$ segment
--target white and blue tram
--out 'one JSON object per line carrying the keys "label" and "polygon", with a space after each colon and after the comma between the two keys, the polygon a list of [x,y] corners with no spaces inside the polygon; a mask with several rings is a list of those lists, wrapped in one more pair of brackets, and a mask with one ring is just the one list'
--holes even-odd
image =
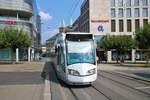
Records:
{"label": "white and blue tram", "polygon": [[97,78],[97,67],[96,54],[94,38],[93,34],[89,33],[59,33],[56,39],[55,45],[56,49],[56,70],[58,77],[66,83],[68,84],[77,85],[83,85],[90,84],[96,80]]}

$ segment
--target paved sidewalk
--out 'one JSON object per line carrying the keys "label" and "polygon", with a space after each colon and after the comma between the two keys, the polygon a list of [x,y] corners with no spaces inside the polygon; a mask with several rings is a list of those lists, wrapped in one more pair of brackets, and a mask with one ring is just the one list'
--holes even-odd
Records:
{"label": "paved sidewalk", "polygon": [[150,68],[136,67],[129,67],[118,65],[117,66],[112,64],[98,64],[98,69],[103,70],[143,70],[150,71]]}
{"label": "paved sidewalk", "polygon": [[45,65],[45,63],[43,62],[32,62],[30,63],[26,62],[28,63],[18,64],[1,64],[0,67],[0,100],[43,100],[44,82],[44,81],[41,76],[41,72],[42,72]]}
{"label": "paved sidewalk", "polygon": [[123,74],[129,76],[134,77],[138,79],[150,82],[150,68],[136,67],[129,67],[118,65],[117,66],[112,64],[98,64],[98,70],[111,71],[113,71],[117,73]]}

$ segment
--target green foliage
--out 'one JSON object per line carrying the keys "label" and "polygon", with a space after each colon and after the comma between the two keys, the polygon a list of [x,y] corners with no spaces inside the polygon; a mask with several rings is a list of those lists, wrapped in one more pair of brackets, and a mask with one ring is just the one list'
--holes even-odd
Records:
{"label": "green foliage", "polygon": [[138,47],[141,49],[149,49],[150,47],[150,23],[149,25],[145,25],[144,27],[139,29],[136,33],[135,39],[136,39]]}
{"label": "green foliage", "polygon": [[[147,25],[146,25],[142,28],[140,28],[136,33],[135,39],[136,39],[138,47],[141,49],[149,49],[150,50],[150,24]],[[146,57],[145,57],[147,61],[147,64],[145,65],[150,66],[149,62],[150,58],[150,51],[148,51],[146,53]]]}
{"label": "green foliage", "polygon": [[10,48],[14,50],[14,49],[24,47],[29,47],[31,44],[31,39],[29,35],[21,30],[18,30],[9,28],[7,29],[0,30],[0,49],[5,48]]}
{"label": "green foliage", "polygon": [[3,36],[3,32],[4,31],[0,30],[0,49],[4,47],[4,43]]}
{"label": "green foliage", "polygon": [[108,50],[115,49],[116,50],[118,55],[117,56],[117,63],[120,58],[121,63],[122,62],[124,62],[124,57],[123,56],[125,52],[126,51],[135,47],[135,43],[134,38],[133,40],[131,36],[125,36],[127,35],[121,36],[123,35],[115,36],[109,36],[111,35],[107,36],[102,40],[97,43],[97,45],[101,48],[105,48],[103,49]]}
{"label": "green foliage", "polygon": [[98,46],[105,49],[106,50],[116,49],[119,54],[123,54],[126,50],[131,49],[135,47],[134,45],[134,41],[131,36],[124,36],[126,35],[122,36],[121,35],[119,36],[112,36],[108,35],[110,36],[106,36],[103,40],[98,42]]}

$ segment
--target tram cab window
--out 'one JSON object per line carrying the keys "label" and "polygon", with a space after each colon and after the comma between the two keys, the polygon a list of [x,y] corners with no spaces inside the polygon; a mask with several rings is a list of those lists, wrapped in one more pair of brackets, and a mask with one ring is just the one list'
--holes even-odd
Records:
{"label": "tram cab window", "polygon": [[65,59],[63,47],[60,47],[59,45],[58,49],[58,53],[57,57],[58,55],[57,59],[58,57],[57,62],[60,67],[62,67],[63,71],[65,71]]}

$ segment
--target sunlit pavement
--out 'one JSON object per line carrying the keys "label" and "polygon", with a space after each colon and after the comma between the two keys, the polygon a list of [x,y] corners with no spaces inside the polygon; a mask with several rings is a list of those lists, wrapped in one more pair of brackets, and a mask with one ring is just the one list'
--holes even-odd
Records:
{"label": "sunlit pavement", "polygon": [[44,85],[44,81],[41,76],[41,72],[43,71],[44,65],[46,63],[42,62],[33,62],[29,63],[27,62],[23,64],[10,64],[0,65],[0,100],[43,100],[43,93]]}
{"label": "sunlit pavement", "polygon": [[[129,71],[149,71],[149,68],[136,68],[117,66],[113,66],[109,64],[99,64],[98,67],[98,77],[96,81],[91,85],[85,86],[70,86],[59,80],[58,79],[55,73],[54,67],[55,67],[54,63],[53,63],[51,58],[45,58],[40,61],[36,62],[32,62],[30,63],[26,62],[23,64],[18,64],[0,65],[0,100],[150,100],[150,82],[142,80],[140,80],[137,78],[132,78],[134,74]],[[135,77],[137,76],[139,75],[135,75]]]}
{"label": "sunlit pavement", "polygon": [[150,68],[138,67],[133,67],[129,65],[127,66],[129,67],[119,65],[111,64],[98,64],[98,68],[99,70],[112,71],[119,72],[124,74],[133,76],[144,79],[150,81]]}
{"label": "sunlit pavement", "polygon": [[[50,87],[51,94],[50,92],[51,98],[51,100],[149,100],[150,98],[150,82],[139,80],[130,76],[124,75],[125,74],[116,73],[117,69],[115,67],[113,68],[109,65],[106,64],[102,66],[105,67],[107,66],[107,68],[101,68],[102,64],[101,63],[99,67],[98,65],[98,77],[97,79],[92,85],[88,86],[70,86],[59,80],[58,79],[53,68],[54,66],[52,62],[50,64]],[[122,69],[125,71],[126,68]],[[120,71],[121,68],[118,67]],[[114,71],[114,68],[116,69]]]}

